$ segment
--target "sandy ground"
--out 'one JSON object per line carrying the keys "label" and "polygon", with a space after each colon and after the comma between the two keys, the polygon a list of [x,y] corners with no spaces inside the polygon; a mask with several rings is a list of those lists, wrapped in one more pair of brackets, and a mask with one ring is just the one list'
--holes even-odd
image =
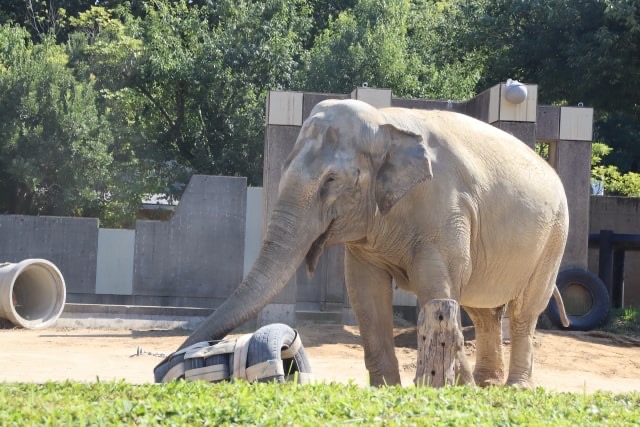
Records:
{"label": "sandy ground", "polygon": [[[162,359],[156,353],[171,353],[183,340],[188,332],[182,331],[83,329],[50,329],[38,331],[19,329],[0,329],[0,382],[41,382],[66,379],[82,381],[111,380],[123,380],[133,383],[153,382],[152,369]],[[637,344],[621,343],[610,337],[595,336],[585,333],[538,331],[535,340],[535,369],[534,378],[538,385],[553,390],[591,393],[601,389],[616,392],[640,391],[640,348]],[[357,328],[332,325],[311,325],[298,328],[316,379],[321,381],[352,382],[363,385],[367,384],[367,373],[364,366],[363,353]],[[396,328],[396,352],[400,366],[403,385],[411,385],[415,374],[416,352],[415,327]],[[475,362],[473,340],[468,340],[465,347],[471,363]],[[141,349],[141,355],[135,355]]]}

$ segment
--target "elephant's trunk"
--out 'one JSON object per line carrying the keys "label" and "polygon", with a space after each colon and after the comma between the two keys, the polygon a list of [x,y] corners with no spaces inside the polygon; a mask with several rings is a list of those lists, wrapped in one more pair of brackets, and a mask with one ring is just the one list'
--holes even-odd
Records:
{"label": "elephant's trunk", "polygon": [[296,216],[281,210],[276,206],[269,224],[266,236],[261,248],[259,255],[247,277],[220,307],[199,325],[196,329],[180,347],[180,349],[198,342],[222,339],[230,332],[254,316],[276,296],[284,287],[299,265],[308,250],[315,236],[311,236]]}

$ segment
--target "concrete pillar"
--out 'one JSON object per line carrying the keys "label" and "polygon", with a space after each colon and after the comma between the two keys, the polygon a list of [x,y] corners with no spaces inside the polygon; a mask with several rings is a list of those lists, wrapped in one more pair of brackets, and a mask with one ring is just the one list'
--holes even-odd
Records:
{"label": "concrete pillar", "polygon": [[[289,281],[283,290],[258,316],[258,326],[276,322],[295,325],[297,311],[325,311],[340,310],[344,300],[344,246],[336,246],[326,250],[319,261],[314,276],[309,279],[305,266],[301,266]],[[267,126],[266,133],[263,180],[264,190],[264,226],[265,230],[277,197],[282,167],[284,162],[293,148],[303,122],[317,103],[327,99],[347,99],[350,95],[289,92],[270,92],[267,101]],[[380,94],[373,89],[359,93],[373,102],[380,102]]]}
{"label": "concrete pillar", "polygon": [[506,95],[508,87],[506,83],[501,83],[488,89],[467,102],[465,110],[466,114],[491,124],[513,135],[530,147],[534,148],[536,137],[537,89],[537,85],[525,84],[527,96],[522,102],[516,103],[509,101]]}
{"label": "concrete pillar", "polygon": [[[294,146],[302,124],[303,100],[303,94],[299,92],[269,92],[267,99],[267,107],[264,158],[263,180],[264,202],[264,221],[263,230],[266,232],[268,222],[277,197],[282,165]],[[285,287],[259,314],[257,320],[257,327],[272,323],[284,323],[292,326],[295,325],[296,281],[295,273]]]}
{"label": "concrete pillar", "polygon": [[355,99],[360,100],[369,104],[377,108],[384,108],[392,106],[392,93],[390,89],[377,89],[365,87],[357,87],[351,94],[351,99]]}
{"label": "concrete pillar", "polygon": [[563,183],[568,200],[570,220],[569,235],[561,269],[575,267],[588,269],[588,243],[589,221],[590,180],[592,127],[593,109],[587,108],[561,107],[559,117],[559,129],[556,153],[556,170]]}
{"label": "concrete pillar", "polygon": [[564,185],[569,207],[570,223],[569,235],[561,269],[567,269],[572,267],[588,269],[589,200],[590,188],[591,147],[592,133],[593,108],[571,107],[539,106],[537,115],[536,140],[549,144],[549,162],[556,170]]}

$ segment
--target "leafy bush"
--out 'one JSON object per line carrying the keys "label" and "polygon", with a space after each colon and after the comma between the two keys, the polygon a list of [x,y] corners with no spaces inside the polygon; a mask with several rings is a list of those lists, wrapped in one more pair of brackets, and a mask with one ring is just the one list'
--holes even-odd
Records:
{"label": "leafy bush", "polygon": [[603,182],[604,186],[605,194],[629,196],[632,197],[640,197],[640,173],[630,172],[624,174],[620,173],[617,166],[611,165],[603,165],[604,157],[611,153],[612,148],[602,143],[595,142],[592,146],[592,168],[591,175],[592,179]]}

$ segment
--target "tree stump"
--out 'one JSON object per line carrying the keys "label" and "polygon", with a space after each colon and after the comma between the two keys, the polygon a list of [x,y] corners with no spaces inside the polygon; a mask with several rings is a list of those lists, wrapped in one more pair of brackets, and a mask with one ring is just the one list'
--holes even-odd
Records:
{"label": "tree stump", "polygon": [[418,355],[416,376],[413,382],[419,386],[443,387],[447,385],[466,384],[475,385],[472,374],[464,352],[464,339],[458,321],[459,304],[455,300],[449,299],[434,299],[422,307],[418,320]]}

